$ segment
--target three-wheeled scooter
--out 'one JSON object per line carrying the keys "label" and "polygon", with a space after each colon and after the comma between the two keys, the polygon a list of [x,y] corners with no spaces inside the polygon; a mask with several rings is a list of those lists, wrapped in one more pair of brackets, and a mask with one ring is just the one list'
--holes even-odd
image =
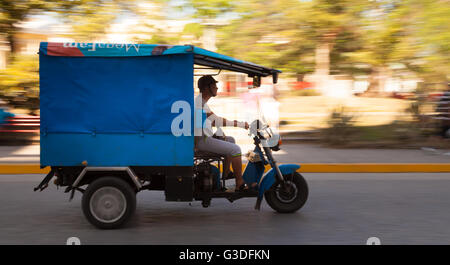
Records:
{"label": "three-wheeled scooter", "polygon": [[194,152],[194,87],[194,68],[198,66],[244,73],[253,78],[255,84],[260,82],[261,77],[273,76],[273,83],[277,82],[279,71],[188,45],[111,44],[89,43],[52,43],[42,42],[40,46],[40,94],[41,128],[40,139],[41,155],[40,160],[41,168],[50,167],[50,172],[35,189],[43,191],[52,178],[57,186],[63,186],[72,199],[76,190],[82,193],[82,210],[88,221],[98,228],[111,229],[121,227],[130,217],[136,209],[136,193],[145,190],[164,190],[166,201],[201,201],[204,207],[209,207],[212,198],[225,198],[232,202],[243,197],[257,197],[255,208],[259,210],[263,196],[271,208],[278,212],[289,213],[299,210],[306,202],[308,195],[307,183],[297,171],[299,164],[278,165],[271,153],[280,149],[279,143],[269,144],[274,136],[267,124],[258,119],[250,124],[250,133],[255,145],[243,174],[246,183],[257,183],[257,190],[226,192],[225,177],[219,172],[225,157],[214,153]]}

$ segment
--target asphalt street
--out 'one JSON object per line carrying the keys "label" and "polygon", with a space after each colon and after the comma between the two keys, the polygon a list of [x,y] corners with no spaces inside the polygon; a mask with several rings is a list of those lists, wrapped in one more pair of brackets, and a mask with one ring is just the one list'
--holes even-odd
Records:
{"label": "asphalt street", "polygon": [[354,244],[358,245],[365,244],[369,237],[378,237],[382,244],[450,244],[450,210],[450,173],[434,174],[304,174],[309,184],[310,194],[308,202],[299,212],[292,214],[277,214],[264,202],[260,212],[253,210],[255,198],[242,199],[231,204],[226,199],[214,199],[210,208],[203,208],[200,202],[165,202],[163,193],[145,191],[138,194],[138,204],[135,216],[125,227],[119,230],[99,230],[90,225],[83,216],[81,209],[81,194],[77,193],[72,203],[68,201],[69,196],[52,184],[44,192],[33,192],[33,189],[45,175],[0,175],[0,244],[51,244],[64,245],[69,237],[78,237],[82,244]]}

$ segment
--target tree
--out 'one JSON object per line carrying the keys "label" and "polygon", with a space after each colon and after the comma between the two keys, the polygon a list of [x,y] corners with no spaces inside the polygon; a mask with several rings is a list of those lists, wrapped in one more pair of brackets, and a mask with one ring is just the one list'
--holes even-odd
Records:
{"label": "tree", "polygon": [[198,42],[200,46],[205,46],[204,48],[212,50],[216,50],[216,30],[224,25],[219,20],[224,18],[226,15],[235,11],[239,2],[234,0],[229,1],[225,0],[188,0],[178,7],[182,9],[188,7],[192,7],[195,11],[190,17],[198,21],[186,25],[183,33],[194,36],[196,42]]}
{"label": "tree", "polygon": [[[338,53],[334,53],[332,64],[337,65],[346,59],[340,54],[357,50],[360,45],[357,41],[358,37],[353,31],[354,23],[349,23],[358,13],[356,1],[327,1],[323,0],[307,1],[286,0],[270,1],[253,0],[247,1],[238,8],[239,18],[233,21],[230,26],[223,28],[220,44],[222,51],[240,56],[242,58],[266,65],[273,66],[292,73],[301,74],[314,72],[322,76],[328,76],[330,72],[330,54],[337,48]],[[336,67],[334,71],[344,71],[344,67]]]}
{"label": "tree", "polygon": [[315,46],[313,41],[305,36],[309,34],[309,29],[302,26],[299,18],[304,14],[295,12],[291,9],[298,7],[296,1],[283,0],[285,1],[246,1],[235,11],[239,13],[239,18],[234,20],[231,24],[223,28],[220,33],[219,46],[219,51],[234,56],[263,65],[278,68],[293,73],[304,73],[311,72],[313,65],[313,60],[304,60],[303,56],[310,58]]}
{"label": "tree", "polygon": [[49,0],[45,1],[41,0],[0,0],[0,32],[6,39],[12,53],[16,53],[16,48],[14,36],[19,30],[18,23],[25,20],[33,15],[45,12],[53,13],[59,15],[59,18],[73,27],[75,35],[71,35],[80,40],[94,38],[103,33],[108,26],[108,23],[114,19],[120,12],[129,8],[129,1],[124,3],[118,0]]}
{"label": "tree", "polygon": [[65,14],[61,18],[63,22],[71,26],[72,30],[70,34],[71,38],[78,42],[92,42],[102,37],[106,32],[109,27],[109,23],[117,17],[121,10],[121,5],[114,1],[82,1],[79,5],[72,7],[68,10],[64,10]]}
{"label": "tree", "polygon": [[39,87],[38,60],[37,56],[25,56],[17,54],[14,35],[20,30],[18,23],[23,21],[35,14],[46,11],[60,16],[63,21],[73,26],[74,32],[71,36],[78,41],[92,40],[102,35],[108,27],[108,22],[112,21],[120,12],[118,11],[127,9],[129,4],[123,4],[115,0],[53,0],[49,1],[29,0],[0,0],[0,33],[7,39],[11,52],[11,58],[10,63],[5,70],[0,72],[0,95],[7,100],[10,105],[35,111],[39,109]]}
{"label": "tree", "polygon": [[409,68],[416,71],[426,82],[444,82],[450,80],[450,2],[447,0],[427,0],[423,1],[415,0],[408,0],[406,3],[404,19],[408,29],[408,36],[402,44],[401,49],[398,49],[398,55]]}
{"label": "tree", "polygon": [[364,46],[357,52],[348,55],[353,63],[363,63],[370,66],[370,83],[367,94],[379,94],[385,86],[385,81],[395,73],[394,68],[398,68],[402,71],[408,70],[417,74],[429,82],[445,81],[450,75],[450,8],[447,1],[431,0],[422,1],[416,0],[382,0],[378,1],[368,1],[363,5],[364,15],[359,20],[358,30]]}
{"label": "tree", "polygon": [[23,21],[31,15],[44,10],[48,10],[50,5],[44,1],[36,0],[0,0],[0,33],[4,35],[10,47],[10,50],[13,54],[16,50],[14,36],[18,32],[17,23]]}
{"label": "tree", "polygon": [[4,70],[0,71],[0,96],[7,101],[10,106],[17,108],[29,109],[32,113],[39,109],[39,70],[37,56],[34,55],[30,56],[16,56],[10,65]]}
{"label": "tree", "polygon": [[219,16],[225,14],[225,13],[234,11],[236,7],[237,1],[221,0],[189,0],[188,2],[196,11],[194,17],[202,19],[215,19]]}

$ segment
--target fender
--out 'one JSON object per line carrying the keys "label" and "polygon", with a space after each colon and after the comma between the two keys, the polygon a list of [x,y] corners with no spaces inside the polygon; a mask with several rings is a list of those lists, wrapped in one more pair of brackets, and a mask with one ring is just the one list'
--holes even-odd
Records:
{"label": "fender", "polygon": [[79,184],[85,175],[88,171],[107,171],[105,172],[112,171],[122,171],[126,172],[139,191],[142,187],[142,186],[139,181],[139,178],[138,178],[130,167],[85,167],[77,178],[74,182],[70,188],[74,188],[78,187]]}
{"label": "fender", "polygon": [[[267,172],[263,175],[259,183],[259,192],[258,197],[261,199],[263,196],[265,191],[266,191],[272,187],[272,186],[275,182],[275,170],[272,168]],[[300,165],[294,164],[284,164],[278,166],[282,174],[285,175],[291,174],[301,167]]]}

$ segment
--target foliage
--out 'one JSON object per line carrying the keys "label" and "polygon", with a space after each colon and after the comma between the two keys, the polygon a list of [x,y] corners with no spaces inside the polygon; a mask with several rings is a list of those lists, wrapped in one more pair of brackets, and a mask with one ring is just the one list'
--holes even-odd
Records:
{"label": "foliage", "polygon": [[[233,0],[131,1],[107,0],[0,0],[0,33],[10,46],[14,56],[15,48],[13,36],[19,31],[18,24],[35,14],[44,13],[56,16],[61,22],[72,27],[73,33],[69,37],[79,41],[93,41],[103,38],[111,23],[122,17],[131,17],[154,21],[167,19],[170,5],[179,5],[179,11],[194,10],[189,16],[191,20],[180,34],[171,33],[151,23],[147,25],[143,22],[140,27],[153,28],[151,37],[135,40],[144,43],[175,44],[190,41],[198,45],[206,32],[216,31],[218,52],[263,65],[276,68],[293,75],[317,72],[321,66],[316,63],[318,47],[328,47],[331,74],[370,75],[370,90],[376,91],[389,76],[402,77],[407,71],[427,82],[444,82],[450,78],[450,6],[447,0],[311,0],[307,1],[291,0],[251,0],[241,1]],[[15,93],[25,87],[37,87],[29,77],[36,74],[31,68],[24,66],[26,59],[16,57],[8,68],[8,76],[4,73],[0,82],[3,96]],[[158,6],[157,10],[146,12],[139,7],[141,3]],[[21,94],[32,94],[36,92],[22,91]],[[413,106],[413,110],[419,111],[417,106]]]}
{"label": "foliage", "polygon": [[303,89],[299,90],[294,90],[289,92],[289,96],[295,97],[296,96],[319,96],[320,94],[320,92],[314,89]]}
{"label": "foliage", "polygon": [[431,116],[427,114],[435,107],[426,96],[424,87],[420,87],[416,92],[416,96],[411,103],[410,107],[406,109],[406,114],[409,114],[407,118],[398,119],[388,124],[372,126],[359,126],[355,125],[355,116],[349,113],[344,108],[334,109],[328,121],[328,127],[321,130],[320,136],[323,142],[338,147],[386,147],[391,148],[395,147],[404,148],[429,146],[437,148],[448,148],[450,142],[439,137],[440,123]]}
{"label": "foliage", "polygon": [[7,101],[10,106],[17,108],[21,108],[28,109],[32,112],[39,109],[39,84],[38,63],[37,56],[16,56],[6,70],[0,71],[0,96]]}
{"label": "foliage", "polygon": [[213,19],[225,13],[233,11],[236,7],[236,4],[240,2],[236,1],[222,0],[191,0],[190,3],[196,10],[194,17],[198,18],[207,19]]}
{"label": "foliage", "polygon": [[69,36],[78,42],[91,42],[103,36],[108,28],[108,26],[120,13],[123,8],[121,4],[116,1],[99,0],[97,1],[81,1],[79,5],[69,8],[62,18],[64,22],[72,27],[72,34]]}
{"label": "foliage", "polygon": [[72,26],[73,32],[71,37],[78,41],[93,40],[104,34],[108,24],[116,18],[120,14],[128,10],[132,10],[133,1],[105,0],[49,0],[45,1],[39,0],[0,0],[0,34],[4,35],[9,45],[12,52],[16,52],[14,35],[19,32],[18,23],[23,22],[31,16],[45,12],[45,13],[56,15],[62,22]]}
{"label": "foliage", "polygon": [[298,73],[305,73],[312,72],[314,68],[314,59],[315,39],[305,37],[310,35],[310,28],[304,26],[301,21],[305,17],[305,13],[301,10],[297,1],[283,0],[281,1],[247,1],[242,4],[239,10],[241,17],[222,29],[220,33],[219,47],[219,51],[227,54],[260,64],[280,69],[285,72]]}
{"label": "foliage", "polygon": [[339,144],[344,143],[351,137],[354,132],[355,116],[346,112],[345,108],[341,106],[341,108],[333,110],[329,119],[328,122],[329,127],[323,131],[323,137],[325,141],[331,144]]}

